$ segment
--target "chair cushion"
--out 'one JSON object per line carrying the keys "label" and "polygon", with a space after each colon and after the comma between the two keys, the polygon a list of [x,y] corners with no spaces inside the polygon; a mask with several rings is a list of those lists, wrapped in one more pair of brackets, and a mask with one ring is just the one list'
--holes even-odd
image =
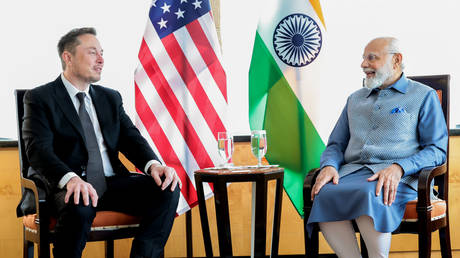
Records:
{"label": "chair cushion", "polygon": [[[140,218],[138,217],[119,212],[111,211],[101,211],[97,212],[91,228],[92,231],[101,230],[112,230],[120,228],[133,227],[139,227]],[[37,232],[38,227],[36,223],[37,214],[32,214],[23,217],[23,223],[27,231]],[[56,224],[56,218],[52,217],[50,220],[50,230],[53,231]]]}
{"label": "chair cushion", "polygon": [[[442,218],[446,216],[446,203],[444,200],[438,199],[436,200],[431,200],[431,205],[432,203],[433,208],[431,212],[431,221],[433,221]],[[409,201],[406,205],[406,209],[404,214],[403,221],[412,222],[413,222],[417,221],[418,217],[416,209],[417,201],[418,200],[412,200],[414,201]]]}

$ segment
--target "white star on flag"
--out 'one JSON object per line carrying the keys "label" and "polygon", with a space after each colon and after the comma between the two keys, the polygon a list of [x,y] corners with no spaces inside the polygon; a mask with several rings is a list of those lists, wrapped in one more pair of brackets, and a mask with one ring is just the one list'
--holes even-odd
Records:
{"label": "white star on flag", "polygon": [[163,6],[159,8],[163,9],[163,13],[170,12],[169,7],[170,9],[171,5],[167,5],[166,2],[165,2]]}
{"label": "white star on flag", "polygon": [[160,22],[156,22],[160,25],[160,29],[163,28],[167,28],[166,24],[168,21],[167,20],[163,20],[163,18],[161,18]]}
{"label": "white star on flag", "polygon": [[[161,0],[150,6],[147,23],[138,56],[139,62],[134,77],[135,91],[136,125],[150,145],[161,163],[174,168],[182,183],[179,201],[176,211],[179,216],[198,204],[198,200],[193,172],[208,167],[214,167],[223,162],[217,150],[217,133],[227,131],[228,125],[227,117],[228,107],[226,75],[221,62],[221,51],[209,0]],[[203,183],[205,199],[213,195],[213,184]]]}
{"label": "white star on flag", "polygon": [[156,7],[156,4],[157,0],[153,0],[152,2],[152,6]]}
{"label": "white star on flag", "polygon": [[195,7],[195,9],[200,8],[201,8],[201,5],[202,1],[199,1],[197,0],[193,3],[192,3]]}
{"label": "white star on flag", "polygon": [[180,7],[177,12],[174,13],[177,15],[177,19],[182,18],[184,18],[184,15],[182,15],[186,12],[181,10],[180,11]]}

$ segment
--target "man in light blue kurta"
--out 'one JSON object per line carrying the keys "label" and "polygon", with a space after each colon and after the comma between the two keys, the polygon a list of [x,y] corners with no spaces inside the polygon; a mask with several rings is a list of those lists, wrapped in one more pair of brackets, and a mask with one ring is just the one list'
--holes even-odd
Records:
{"label": "man in light blue kurta", "polygon": [[399,48],[397,39],[392,38],[378,38],[371,41],[366,47],[361,66],[366,75],[365,82],[366,87],[355,92],[348,98],[347,103],[337,123],[330,136],[327,147],[321,158],[321,171],[312,190],[313,207],[308,222],[310,230],[313,223],[318,222],[323,235],[339,257],[361,257],[351,221],[355,220],[366,243],[370,257],[388,257],[391,240],[391,234],[399,225],[403,216],[406,203],[416,198],[416,192],[419,172],[424,168],[441,165],[445,161],[447,144],[447,128],[437,94],[432,88],[406,78],[403,72],[402,54]]}

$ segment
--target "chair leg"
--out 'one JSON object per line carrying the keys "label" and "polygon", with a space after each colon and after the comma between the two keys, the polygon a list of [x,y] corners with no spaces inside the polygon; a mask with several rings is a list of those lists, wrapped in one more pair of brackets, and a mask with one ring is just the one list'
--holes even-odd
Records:
{"label": "chair leg", "polygon": [[23,227],[23,258],[34,258],[34,243],[27,240],[26,241],[26,236],[25,227]]}
{"label": "chair leg", "polygon": [[440,240],[441,254],[442,258],[452,258],[452,253],[450,240],[449,223],[447,223],[447,226],[439,229],[439,236]]}
{"label": "chair leg", "polygon": [[419,232],[418,238],[419,236],[418,242],[419,254],[419,258],[430,258],[431,256],[431,231],[428,231],[428,227],[423,233]]}
{"label": "chair leg", "polygon": [[308,241],[307,243],[308,239],[308,233],[306,228],[307,224],[307,221],[304,217],[303,221],[304,225],[303,229],[304,231],[304,243],[305,253],[306,255],[308,248],[307,250]]}
{"label": "chair leg", "polygon": [[114,258],[114,240],[112,239],[108,240],[106,240],[105,243],[105,248],[106,258]]}
{"label": "chair leg", "polygon": [[40,239],[40,241],[37,245],[37,248],[38,258],[50,258],[50,245],[48,241],[43,241],[43,239]]}
{"label": "chair leg", "polygon": [[26,258],[33,258],[34,256],[34,243],[26,240],[24,240],[23,245],[23,257]]}
{"label": "chair leg", "polygon": [[361,254],[362,258],[367,258],[369,257],[367,247],[366,247],[364,239],[362,235],[360,233],[360,238]]}
{"label": "chair leg", "polygon": [[186,212],[186,244],[187,256],[185,257],[189,258],[193,257],[193,237],[192,232],[193,234],[192,227],[192,214],[191,210],[190,210]]}
{"label": "chair leg", "polygon": [[319,229],[318,224],[314,225],[312,232],[311,237],[308,236],[308,233],[306,228],[307,222],[308,221],[304,219],[304,235],[305,249],[305,253],[307,258],[315,258],[319,257]]}
{"label": "chair leg", "polygon": [[419,258],[430,258],[431,256],[432,229],[431,220],[431,210],[426,207],[417,207],[418,223],[417,221],[418,227],[418,242],[419,254]]}
{"label": "chair leg", "polygon": [[40,210],[42,211],[40,214],[40,221],[38,225],[38,230],[39,240],[37,244],[37,248],[38,258],[50,258],[50,233],[48,228],[49,226],[49,217],[46,211],[45,205],[44,207],[40,206]]}

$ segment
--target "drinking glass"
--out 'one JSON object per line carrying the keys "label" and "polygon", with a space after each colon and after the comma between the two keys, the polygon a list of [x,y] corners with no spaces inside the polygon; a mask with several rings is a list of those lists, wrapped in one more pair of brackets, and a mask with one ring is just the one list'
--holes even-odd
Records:
{"label": "drinking glass", "polygon": [[218,149],[219,155],[223,158],[224,162],[222,166],[227,167],[228,166],[228,162],[232,156],[234,149],[233,141],[233,137],[230,133],[226,132],[218,132]]}
{"label": "drinking glass", "polygon": [[254,130],[252,131],[251,132],[251,146],[252,152],[254,155],[258,160],[258,167],[262,166],[262,165],[261,161],[264,156],[265,155],[267,150],[266,131],[264,130]]}

